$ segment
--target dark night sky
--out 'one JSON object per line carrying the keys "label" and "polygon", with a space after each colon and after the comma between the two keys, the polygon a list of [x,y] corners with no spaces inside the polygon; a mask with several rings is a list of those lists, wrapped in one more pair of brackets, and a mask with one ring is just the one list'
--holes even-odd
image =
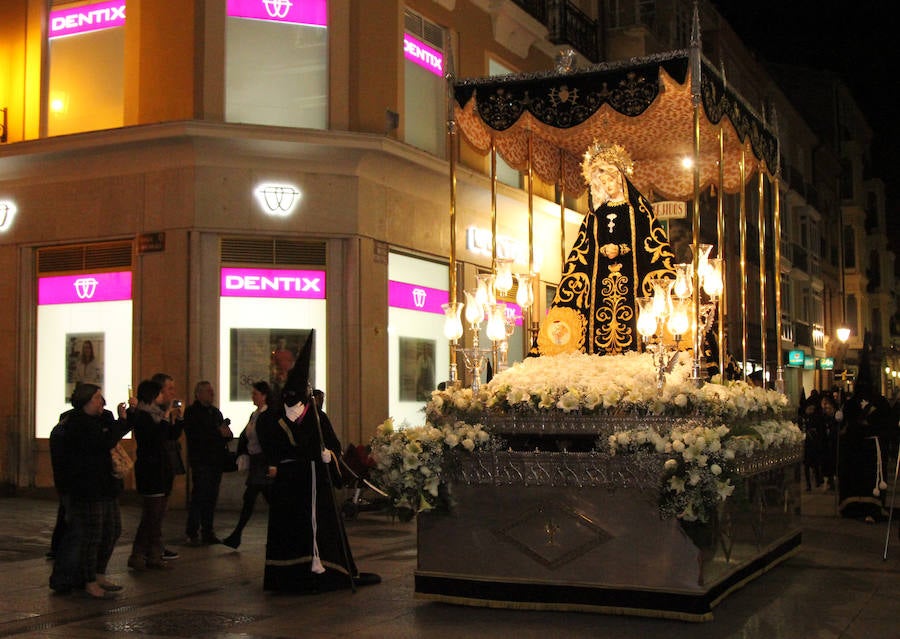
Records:
{"label": "dark night sky", "polygon": [[714,4],[751,51],[756,52],[760,60],[833,71],[842,77],[854,96],[873,131],[872,163],[869,177],[878,177],[885,181],[887,192],[887,221],[891,232],[894,251],[900,253],[900,214],[896,213],[900,199],[900,160],[897,149],[900,138],[900,90],[895,69],[900,57],[900,34],[896,31],[895,2],[880,0],[717,0]]}

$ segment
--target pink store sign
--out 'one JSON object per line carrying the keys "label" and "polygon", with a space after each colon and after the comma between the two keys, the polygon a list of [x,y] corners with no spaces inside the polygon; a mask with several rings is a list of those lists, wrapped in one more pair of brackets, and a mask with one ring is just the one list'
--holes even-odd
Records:
{"label": "pink store sign", "polygon": [[47,277],[38,278],[38,305],[100,302],[130,300],[132,296],[132,271],[102,273]]}
{"label": "pink store sign", "polygon": [[232,17],[243,18],[323,27],[327,26],[327,0],[228,0],[227,7],[227,16]]}
{"label": "pink store sign", "polygon": [[48,37],[52,38],[78,34],[121,26],[125,24],[126,17],[125,13],[126,3],[121,0],[98,3],[51,11],[50,16]]}
{"label": "pink store sign", "polygon": [[443,54],[437,50],[419,41],[408,34],[404,34],[404,55],[406,59],[439,76],[443,77]]}
{"label": "pink store sign", "polygon": [[221,297],[277,298],[292,299],[326,299],[325,277],[325,271],[308,270],[249,269],[243,268],[222,268],[220,277]]}
{"label": "pink store sign", "polygon": [[389,281],[389,307],[400,308],[443,315],[442,305],[448,302],[449,296],[447,291],[398,281]]}

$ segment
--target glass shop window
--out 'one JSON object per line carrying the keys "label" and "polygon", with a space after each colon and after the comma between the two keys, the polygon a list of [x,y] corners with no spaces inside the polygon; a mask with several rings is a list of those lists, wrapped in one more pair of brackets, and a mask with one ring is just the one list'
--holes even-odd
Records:
{"label": "glass shop window", "polygon": [[403,126],[405,142],[440,157],[444,157],[446,152],[447,86],[443,75],[445,66],[444,54],[445,40],[448,36],[444,28],[429,21],[418,14],[407,9],[404,16],[404,117]]}
{"label": "glass shop window", "polygon": [[244,0],[228,0],[226,34],[226,108],[226,121],[233,122],[316,129],[326,129],[328,120],[328,55],[327,0],[310,0],[290,3],[248,2]]}
{"label": "glass shop window", "polygon": [[49,15],[48,30],[48,80],[45,104],[48,137],[81,132],[121,127],[124,121],[124,45],[125,1],[105,2],[89,4],[61,4],[54,6]]}

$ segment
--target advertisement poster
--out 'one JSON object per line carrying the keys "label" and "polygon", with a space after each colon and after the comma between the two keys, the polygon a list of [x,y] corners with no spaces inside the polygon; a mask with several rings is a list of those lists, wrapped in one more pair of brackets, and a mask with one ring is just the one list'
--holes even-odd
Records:
{"label": "advertisement poster", "polygon": [[399,337],[399,365],[400,401],[430,401],[432,391],[435,390],[435,354],[436,344],[435,340]]}
{"label": "advertisement poster", "polygon": [[103,388],[104,384],[104,353],[105,333],[66,333],[65,390],[65,398],[67,403],[74,389],[78,383],[91,383]]}
{"label": "advertisement poster", "polygon": [[[293,366],[300,349],[310,334],[314,333],[314,329],[267,329],[249,328],[245,329],[233,328],[230,333],[230,401],[250,401],[253,382],[263,380],[269,383],[275,396],[279,395],[288,373]],[[315,379],[315,341],[313,344],[309,375],[312,384]]]}

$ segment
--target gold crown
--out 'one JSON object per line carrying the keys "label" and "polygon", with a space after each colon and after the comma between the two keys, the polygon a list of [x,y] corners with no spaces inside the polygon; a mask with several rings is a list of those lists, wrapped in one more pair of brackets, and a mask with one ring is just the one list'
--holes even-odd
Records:
{"label": "gold crown", "polygon": [[616,166],[620,171],[629,176],[633,174],[633,163],[627,151],[621,145],[615,144],[611,144],[594,140],[585,153],[582,165],[582,173],[586,181],[590,181],[590,171],[594,164],[600,162],[611,165]]}

